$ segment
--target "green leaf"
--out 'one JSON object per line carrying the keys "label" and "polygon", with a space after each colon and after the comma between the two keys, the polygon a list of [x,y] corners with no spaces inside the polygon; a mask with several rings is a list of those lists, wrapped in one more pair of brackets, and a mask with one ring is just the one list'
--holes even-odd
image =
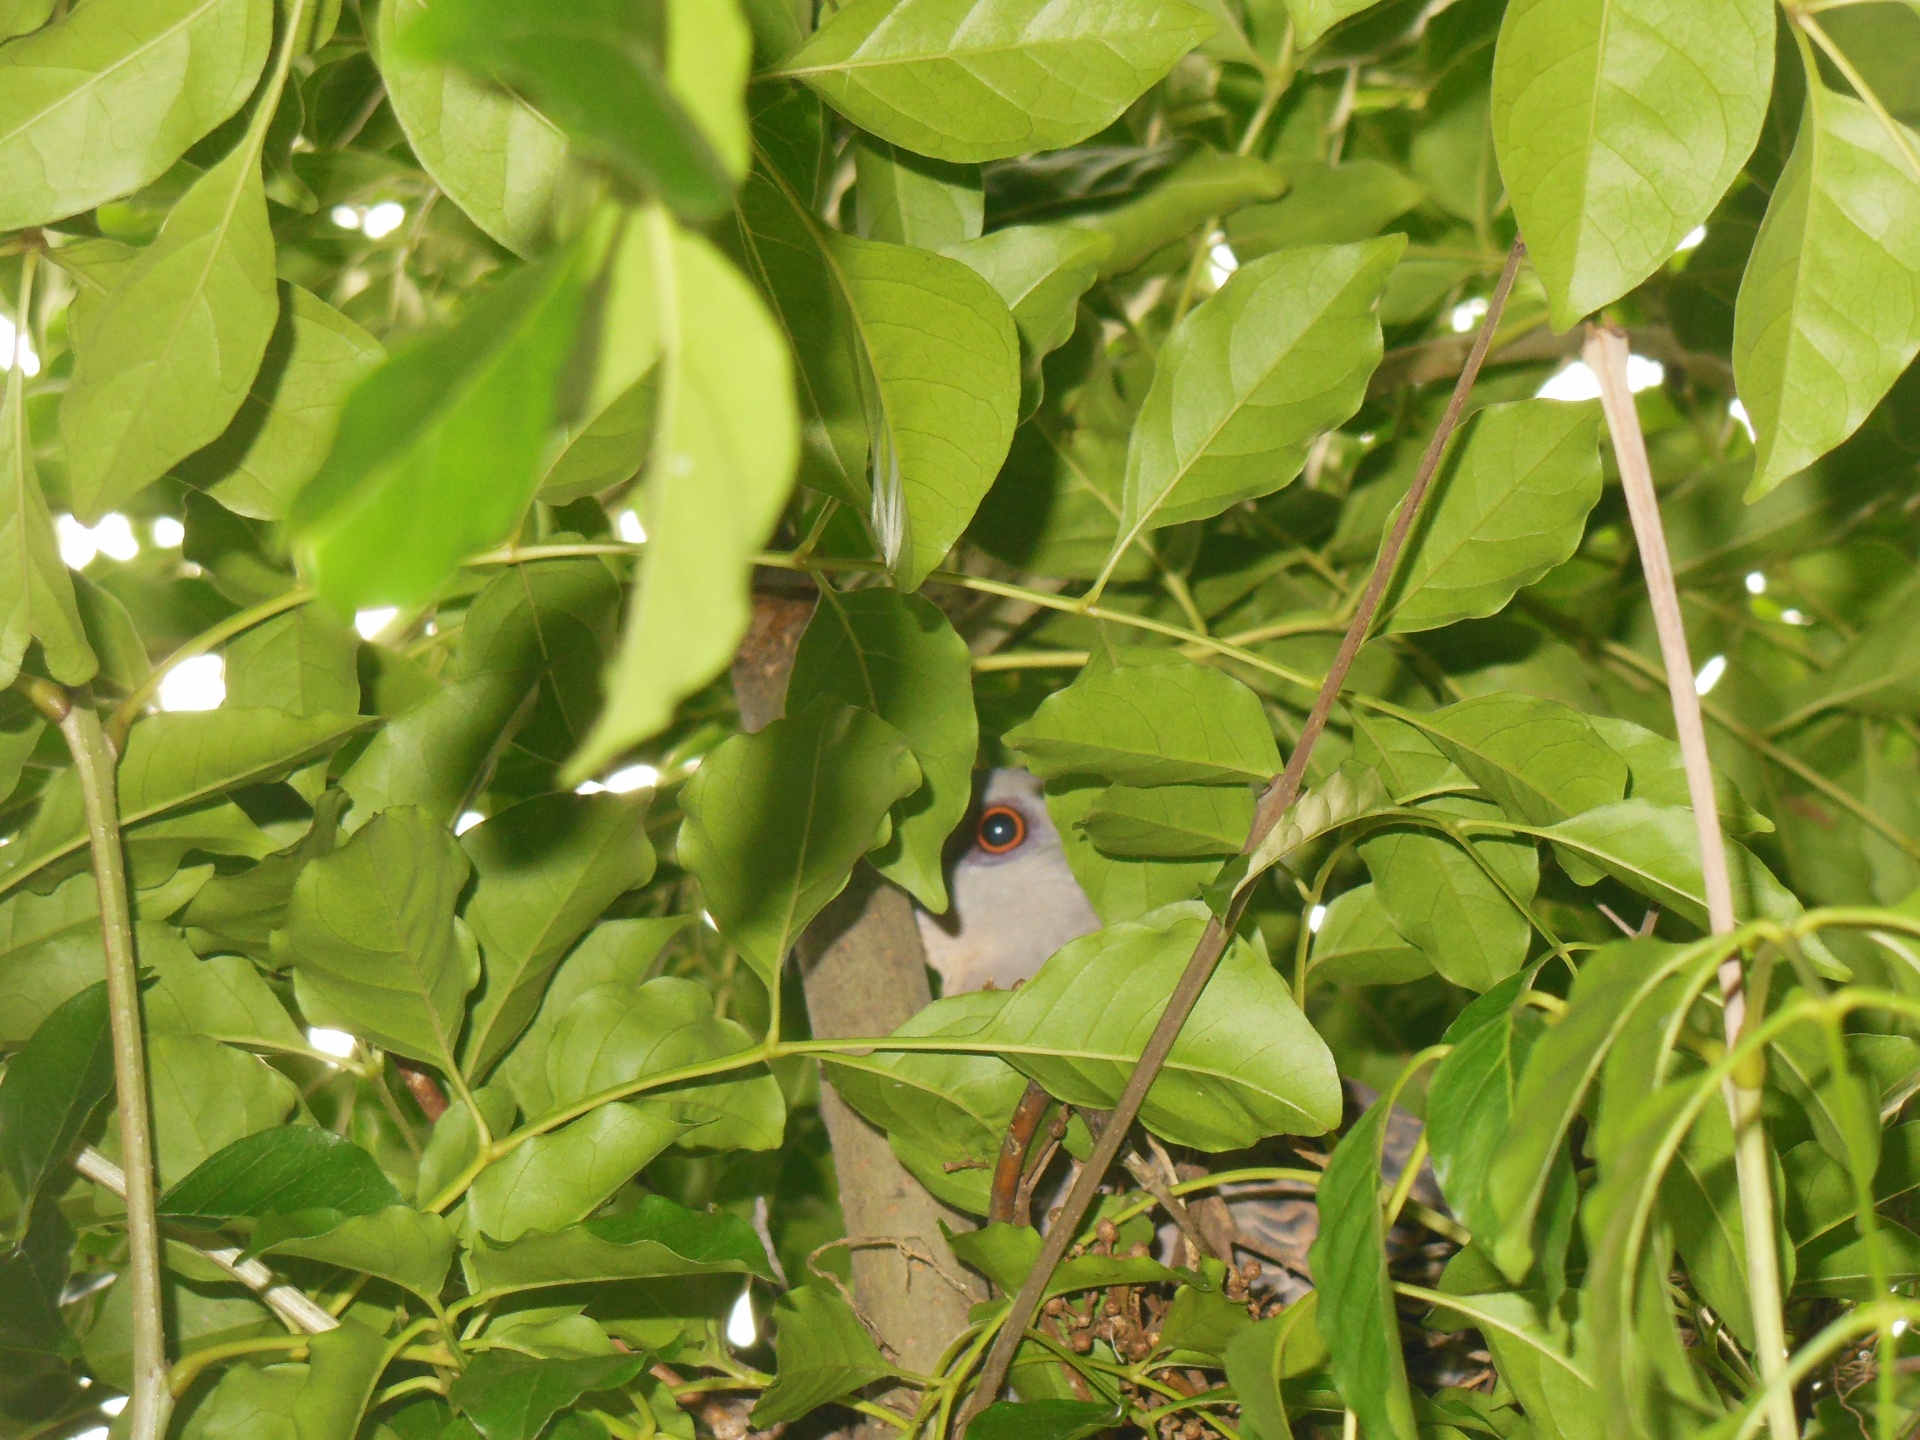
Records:
{"label": "green leaf", "polygon": [[[1517,970],[1525,961],[1532,934],[1531,922],[1493,877],[1497,876],[1522,904],[1531,900],[1538,882],[1538,855],[1531,840],[1475,839],[1462,844],[1430,829],[1396,825],[1372,833],[1357,847],[1374,880],[1376,892],[1398,932],[1422,950],[1440,975],[1465,988],[1484,992]],[[1440,815],[1484,814],[1480,802],[1459,798],[1424,803]]]}
{"label": "green leaf", "polygon": [[777,73],[803,80],[857,125],[916,153],[953,161],[983,161],[1074,145],[1104,128],[1217,26],[1206,14],[1176,0],[1120,0],[1094,8],[1060,8],[1039,0],[855,0],[832,17]]}
{"label": "green leaf", "polygon": [[1272,493],[1300,474],[1310,441],[1353,415],[1382,352],[1376,302],[1405,241],[1391,237],[1354,246],[1306,247],[1275,253],[1240,267],[1217,294],[1196,308],[1175,329],[1159,352],[1154,380],[1133,427],[1115,558],[1147,530],[1215,515],[1238,501]]}
{"label": "green leaf", "polygon": [[1426,1114],[1434,1171],[1452,1212],[1478,1237],[1497,1235],[1501,1219],[1487,1198],[1487,1174],[1507,1132],[1521,1070],[1541,1024],[1537,1012],[1516,1003],[1529,987],[1529,976],[1516,973],[1475,1000],[1447,1032],[1453,1049],[1435,1068],[1429,1085]]}
{"label": "green leaf", "polygon": [[1675,1156],[1662,1188],[1662,1205],[1689,1276],[1704,1300],[1736,1336],[1749,1348],[1755,1343],[1751,1300],[1749,1296],[1745,1232],[1735,1167],[1735,1142],[1725,1105],[1710,1105],[1701,1112]]}
{"label": "green leaf", "polygon": [[[1690,808],[1691,800],[1683,755],[1677,743],[1632,722],[1612,717],[1588,715],[1587,720],[1628,765],[1630,774],[1628,796],[1658,806]],[[1716,768],[1714,773],[1718,810],[1723,827],[1733,834],[1772,833],[1773,823],[1750,807],[1733,782]]]}
{"label": "green leaf", "polygon": [[90,522],[119,507],[178,462],[222,434],[250,392],[276,323],[275,253],[256,153],[244,140],[227,158],[199,178],[175,206],[157,240],[143,252],[91,321],[59,412],[68,454],[70,495],[75,513]]}
{"label": "green leaf", "polygon": [[504,1246],[483,1238],[474,1244],[470,1258],[476,1284],[487,1293],[502,1294],[529,1289],[623,1279],[720,1274],[754,1275],[771,1282],[765,1249],[748,1220],[726,1212],[698,1213],[657,1195],[646,1195],[634,1209],[545,1234],[534,1234]]}
{"label": "green leaf", "polygon": [[261,1255],[286,1255],[322,1262],[387,1280],[430,1300],[439,1300],[453,1256],[456,1241],[451,1226],[439,1216],[396,1204],[369,1214],[350,1216],[321,1234],[289,1236],[256,1246]]}
{"label": "green leaf", "polygon": [[869,436],[871,523],[884,558],[902,589],[915,590],[957,542],[992,483],[1012,441],[1019,403],[1019,340],[1009,309],[987,280],[963,263],[904,246],[891,246],[835,234],[827,238],[831,269],[851,313],[863,377],[860,388]]}
{"label": "green leaf", "polygon": [[423,811],[402,808],[381,812],[341,848],[310,862],[297,880],[285,928],[276,936],[292,960],[301,1009],[311,1023],[336,1027],[365,1037],[397,1053],[453,1072],[465,998],[479,980],[479,959],[473,937],[453,912],[471,868],[453,837]]}
{"label": "green leaf", "polygon": [[[162,1188],[186,1176],[207,1158],[246,1135],[285,1123],[300,1099],[290,1080],[258,1058],[199,1035],[159,1035],[149,1037],[148,1066],[152,1093],[156,1166]],[[111,1156],[118,1157],[118,1116],[112,1118],[100,1148]]]}
{"label": "green leaf", "polygon": [[42,1203],[22,1237],[9,1252],[0,1252],[0,1353],[16,1364],[21,1356],[50,1357],[70,1362],[78,1352],[72,1335],[60,1313],[60,1300],[68,1281],[74,1234],[55,1204],[49,1200]]}
{"label": "green leaf", "polygon": [[1293,18],[1296,44],[1301,47],[1311,45],[1336,23],[1370,8],[1380,0],[1286,0],[1286,8]]}
{"label": "green leaf", "polygon": [[398,806],[416,807],[440,821],[452,821],[484,781],[497,757],[498,741],[528,698],[527,677],[510,672],[485,671],[439,687],[392,719],[373,738],[340,779],[341,789],[353,800],[353,819]]}
{"label": "green leaf", "polygon": [[574,1001],[597,987],[610,985],[634,992],[650,979],[661,950],[694,919],[689,915],[656,920],[621,919],[600,923],[576,946],[555,972],[537,1013],[504,1060],[499,1076],[528,1115],[545,1115],[555,1108],[546,1078],[546,1059],[552,1048],[555,1029]]}
{"label": "green leaf", "polygon": [[354,632],[309,605],[249,630],[229,644],[224,655],[226,692],[224,703],[240,708],[278,708],[294,715],[355,714],[361,703],[361,688],[356,666],[358,640]]}
{"label": "green leaf", "polygon": [[310,1047],[277,996],[247,959],[228,954],[199,959],[171,927],[142,923],[136,934],[141,967],[154,973],[154,982],[143,990],[143,1011],[148,1033],[201,1034],[238,1047],[293,1053],[310,1053]]}
{"label": "green leaf", "polygon": [[1122,1415],[1120,1407],[1099,1402],[1058,1399],[1042,1399],[1019,1402],[1002,1400],[986,1407],[970,1422],[965,1433],[972,1440],[1080,1440],[1116,1426]]}
{"label": "green leaf", "polygon": [[451,61],[492,76],[525,94],[580,145],[612,163],[645,190],[661,195],[677,212],[708,219],[726,208],[733,180],[745,169],[747,141],[742,95],[750,57],[750,35],[734,4],[668,0],[651,26],[635,23],[635,13],[620,0],[584,0],[561,11],[530,9],[507,0],[457,0],[428,7],[395,36],[394,50],[418,62]]}
{"label": "green leaf", "polygon": [[53,521],[40,483],[24,397],[24,367],[16,365],[9,368],[0,407],[0,678],[11,686],[31,642],[39,641],[51,676],[65,684],[80,684],[91,678],[98,668],[77,608],[72,577],[60,555]]}
{"label": "green leaf", "polygon": [[0,1082],[0,1238],[10,1247],[25,1237],[41,1185],[55,1168],[62,1165],[96,1109],[113,1089],[113,1056],[104,983],[88,986],[64,1002],[41,1023],[25,1046],[13,1055]]}
{"label": "green leaf", "polygon": [[1337,1144],[1316,1193],[1322,1223],[1308,1257],[1320,1299],[1316,1319],[1331,1356],[1331,1367],[1343,1398],[1369,1437],[1415,1440],[1416,1430],[1387,1264],[1381,1200],[1381,1157],[1393,1098],[1383,1095]]}
{"label": "green leaf", "polygon": [[1275,168],[1254,156],[1226,153],[1203,148],[1186,157],[1164,174],[1144,194],[1121,205],[1079,218],[1078,223],[1113,239],[1112,249],[1099,265],[1102,278],[1127,273],[1167,247],[1187,239],[1197,226],[1256,202],[1275,199],[1286,191],[1288,182]]}
{"label": "green leaf", "polygon": [[[278,710],[224,709],[151,715],[131,728],[116,779],[122,826],[131,827],[239,787],[278,778],[308,760],[327,753],[352,734],[374,722],[358,715],[322,714],[298,717]],[[6,849],[7,867],[0,871],[0,894],[13,889],[47,867],[83,852],[87,844],[78,786],[69,772],[44,792],[41,807],[26,830]]]}
{"label": "green leaf", "polygon": [[1255,809],[1252,790],[1214,786],[1168,785],[1144,789],[1117,785],[1103,792],[1082,824],[1089,839],[1104,852],[1121,856],[1224,857],[1238,853],[1247,838]]}
{"label": "green leaf", "polygon": [[[204,948],[216,944],[231,947],[264,962],[273,963],[271,933],[282,925],[298,874],[309,859],[329,852],[339,840],[338,819],[345,798],[344,791],[324,791],[315,807],[314,822],[292,847],[270,856],[249,869],[232,875],[217,875],[198,888],[185,912],[179,916],[181,924],[196,932]],[[159,1023],[157,1011],[149,1010],[150,1023]],[[190,1031],[198,1028],[190,1023],[181,1028]]]}
{"label": "green leaf", "polygon": [[1435,494],[1418,522],[1385,601],[1384,629],[1391,634],[1421,631],[1499,612],[1515,593],[1569,558],[1579,545],[1587,516],[1601,495],[1602,477],[1597,446],[1600,415],[1597,405],[1535,400],[1490,406],[1474,414],[1454,442],[1434,482]]}
{"label": "green leaf", "polygon": [[616,1355],[544,1360],[504,1350],[488,1350],[471,1359],[449,1389],[448,1396],[456,1410],[467,1418],[486,1440],[534,1440],[555,1414],[589,1392],[614,1390],[632,1380],[647,1364],[645,1355]]}
{"label": "green leaf", "polygon": [[332,448],[311,481],[296,496],[287,517],[296,552],[328,601],[344,612],[379,604],[409,605],[424,601],[466,555],[506,538],[531,501],[545,464],[560,383],[574,349],[585,298],[584,241],[542,265],[522,270],[464,311],[454,325],[411,344],[361,380],[346,400]]}
{"label": "green leaf", "polygon": [[201,488],[232,512],[260,520],[282,520],[299,489],[317,472],[333,440],[344,403],[355,385],[380,364],[385,354],[381,345],[351,320],[304,288],[282,281],[278,288],[279,315],[251,386],[223,435],[175,466],[174,474]]}
{"label": "green leaf", "polygon": [[478,81],[456,67],[422,61],[393,41],[399,29],[429,8],[428,0],[394,0],[379,7],[373,36],[388,100],[416,158],[438,186],[490,237],[522,257],[536,254],[548,237],[555,208],[562,191],[579,177],[565,137],[551,120],[515,93]]}
{"label": "green leaf", "polygon": [[1812,80],[1794,149],[1776,185],[1742,281],[1736,306],[1733,356],[1738,389],[1756,430],[1756,453],[1747,499],[1756,499],[1837,446],[1858,428],[1920,351],[1920,149],[1920,135],[1901,125],[1897,141],[1864,104]]}
{"label": "green leaf", "polygon": [[956,165],[915,156],[872,136],[858,135],[853,146],[856,179],[855,210],[858,233],[862,238],[938,251],[979,238],[983,222],[983,192],[978,167]]}
{"label": "green leaf", "polygon": [[531,1231],[552,1231],[584,1219],[681,1137],[688,1128],[672,1107],[655,1102],[604,1104],[566,1127],[523,1142],[506,1157],[491,1164],[474,1183],[467,1201],[472,1226],[495,1241],[510,1243]]}
{"label": "green leaf", "polygon": [[791,484],[798,443],[788,356],[765,310],[741,278],[704,240],[674,226],[663,213],[649,209],[625,254],[644,262],[653,277],[661,355],[653,450],[638,512],[649,538],[619,655],[609,671],[607,708],[567,772],[575,783],[614,755],[665,727],[679,701],[708,682],[731,658],[748,621],[748,565],[779,515]]}
{"label": "green leaf", "polygon": [[1758,139],[1772,88],[1775,19],[1767,0],[1704,0],[1675,12],[1656,0],[1521,0],[1508,8],[1501,27],[1493,75],[1493,124],[1500,170],[1534,263],[1547,290],[1556,331],[1621,297],[1671,258],[1685,234],[1706,220],[1744,164]]}
{"label": "green leaf", "polygon": [[845,885],[854,863],[885,836],[889,807],[919,786],[921,776],[904,735],[876,716],[823,698],[792,718],[774,722],[756,734],[735,736],[710,753],[681,797],[687,818],[678,843],[679,862],[699,878],[716,924],[760,976],[772,984],[800,931]]}
{"label": "green leaf", "polygon": [[1546,826],[1624,797],[1629,766],[1581,714],[1555,701],[1517,694],[1492,694],[1456,703],[1422,717],[1423,727],[1437,745],[1514,819]]}
{"label": "green leaf", "polygon": [[1106,788],[1096,781],[1049,783],[1043,798],[1074,880],[1086,894],[1095,914],[1106,923],[1137,919],[1161,906],[1195,897],[1221,869],[1218,859],[1176,860],[1112,856],[1097,848],[1085,832],[1085,823]]}
{"label": "green leaf", "polygon": [[921,770],[922,785],[892,807],[893,836],[872,858],[876,867],[936,913],[947,910],[942,847],[969,807],[978,730],[973,703],[971,655],[939,609],[922,597],[882,588],[843,592],[825,586],[795,655],[787,692],[789,704],[798,710],[822,695],[873,712],[904,735]]}
{"label": "green leaf", "polygon": [[479,942],[482,960],[481,988],[463,1045],[470,1076],[483,1076],[533,1016],[555,965],[615,898],[652,877],[655,858],[645,830],[646,806],[614,795],[551,794],[520,803],[467,832],[460,840],[477,878],[463,917]]}
{"label": "green leaf", "polygon": [[1238,211],[1226,221],[1226,234],[1233,251],[1243,263],[1282,248],[1305,245],[1346,244],[1365,240],[1380,233],[1391,221],[1418,205],[1424,196],[1423,188],[1401,171],[1376,159],[1356,159],[1337,165],[1289,164],[1287,172],[1290,188],[1286,196],[1271,204],[1255,205]]}
{"label": "green leaf", "polygon": [[894,1373],[857,1315],[837,1291],[823,1283],[813,1283],[783,1294],[775,1305],[776,1380],[757,1400],[750,1418],[759,1429],[798,1419],[820,1407]]}
{"label": "green leaf", "polygon": [[[1595,809],[1543,830],[1543,836],[1703,930],[1708,926],[1705,891],[1694,816],[1689,810],[1656,806],[1642,800],[1627,800]],[[1789,921],[1804,913],[1802,905],[1752,853],[1729,839],[1726,844],[1736,916]],[[1824,965],[1835,964],[1832,953],[1817,936],[1809,935],[1800,942],[1805,951]]]}
{"label": "green leaf", "polygon": [[[997,1055],[961,1052],[876,1051],[868,1057],[824,1056],[836,1094],[887,1136],[897,1157],[927,1188],[946,1204],[976,1215],[988,1214],[993,1168],[1014,1111],[1026,1089],[1027,1079]],[[921,1010],[893,1033],[899,1037],[942,1035],[974,1040],[1005,1003],[1006,992],[979,991],[946,997]],[[972,1164],[951,1171],[946,1166],[955,1160]]]}
{"label": "green leaf", "polygon": [[1649,939],[1605,945],[1584,961],[1560,1022],[1539,1035],[1529,1050],[1509,1109],[1512,1119],[1483,1179],[1486,1202],[1502,1221],[1483,1240],[1487,1253],[1511,1279],[1523,1279],[1532,1263],[1534,1223],[1550,1181],[1555,1157],[1613,1046],[1643,1006],[1674,980],[1687,952]]}
{"label": "green leaf", "polygon": [[15,230],[72,216],[138,189],[159,177],[195,142],[245,103],[264,64],[273,30],[273,7],[264,0],[153,0],[133,7],[95,4],[8,46],[0,57],[0,230]]}
{"label": "green leaf", "polygon": [[1010,310],[1022,346],[1022,416],[1029,415],[1037,405],[1043,389],[1039,362],[1067,341],[1077,322],[1080,300],[1095,281],[1113,242],[1103,233],[1064,226],[1015,226],[1002,227],[990,235],[947,246],[943,253],[963,263],[986,279]]}
{"label": "green leaf", "polygon": [[[678,1069],[720,1060],[754,1049],[752,1037],[736,1022],[715,1016],[713,999],[704,987],[689,979],[663,975],[635,988],[618,982],[593,987],[577,996],[555,1024],[540,1083],[516,1088],[522,1099],[545,1103],[531,1118],[582,1102],[603,1091]],[[771,1149],[780,1143],[785,1107],[778,1084],[766,1073],[745,1076],[745,1067],[733,1077],[681,1084],[642,1103],[668,1105],[683,1124],[694,1125],[686,1142],[717,1149]]]}
{"label": "green leaf", "polygon": [[368,1215],[401,1201],[397,1190],[369,1153],[345,1138],[311,1125],[286,1125],[245,1136],[208,1158],[159,1197],[158,1212],[170,1220],[206,1227],[239,1218],[257,1219],[323,1209],[346,1215]]}
{"label": "green leaf", "polygon": [[1328,903],[1309,952],[1309,976],[1327,983],[1359,985],[1400,983],[1431,973],[1433,968],[1425,952],[1407,942],[1395,927],[1373,884],[1365,884],[1346,891]]}
{"label": "green leaf", "polygon": [[1286,1306],[1282,1313],[1247,1328],[1229,1346],[1223,1358],[1226,1378],[1233,1387],[1242,1407],[1242,1434],[1253,1440],[1292,1440],[1292,1431],[1287,1418],[1282,1382],[1324,1367],[1328,1355],[1317,1325],[1318,1294],[1311,1292]]}
{"label": "green leaf", "polygon": [[1258,695],[1223,672],[1182,659],[1168,662],[1085,669],[1073,685],[1050,696],[1027,722],[1007,732],[1005,739],[1034,773],[1048,780],[1067,775],[1096,775],[1123,785],[1266,783],[1280,768],[1278,751]]}
{"label": "green leaf", "polygon": [[[1230,945],[1142,1107],[1141,1122],[1171,1141],[1210,1150],[1239,1149],[1271,1134],[1321,1134],[1339,1121],[1340,1097],[1332,1057],[1294,1003],[1286,984],[1263,957],[1239,940]],[[1109,1109],[1117,1098],[1176,980],[1209,921],[1204,906],[1192,903],[1165,907],[1139,922],[1122,922],[1067,944],[1009,999],[977,1037],[1065,1103]]]}

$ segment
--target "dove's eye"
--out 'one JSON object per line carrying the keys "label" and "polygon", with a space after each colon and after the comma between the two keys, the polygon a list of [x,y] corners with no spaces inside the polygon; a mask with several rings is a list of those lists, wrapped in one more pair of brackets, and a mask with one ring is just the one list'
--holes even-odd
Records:
{"label": "dove's eye", "polygon": [[1027,825],[1025,819],[1018,810],[1006,805],[994,805],[981,813],[976,830],[976,845],[987,854],[1002,855],[1010,852],[1022,844],[1027,836]]}

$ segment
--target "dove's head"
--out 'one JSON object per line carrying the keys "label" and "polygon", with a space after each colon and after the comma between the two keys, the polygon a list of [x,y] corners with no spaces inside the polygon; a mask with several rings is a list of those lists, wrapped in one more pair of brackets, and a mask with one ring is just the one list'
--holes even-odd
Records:
{"label": "dove's head", "polygon": [[942,978],[944,994],[951,995],[993,986],[1004,990],[1033,976],[1044,961],[1065,943],[1098,928],[1101,923],[1069,868],[1059,835],[1048,815],[1037,779],[1024,770],[1004,768],[984,772],[977,785],[976,803],[959,835],[962,843],[948,877],[952,905],[944,917],[916,911],[928,962]]}

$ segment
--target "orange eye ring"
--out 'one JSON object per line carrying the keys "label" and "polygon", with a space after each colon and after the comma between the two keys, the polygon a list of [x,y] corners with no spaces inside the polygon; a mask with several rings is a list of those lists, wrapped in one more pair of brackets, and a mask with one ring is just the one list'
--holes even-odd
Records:
{"label": "orange eye ring", "polygon": [[993,805],[983,811],[977,823],[975,842],[979,849],[991,855],[1004,855],[1018,848],[1027,838],[1027,822],[1021,812],[1009,805]]}

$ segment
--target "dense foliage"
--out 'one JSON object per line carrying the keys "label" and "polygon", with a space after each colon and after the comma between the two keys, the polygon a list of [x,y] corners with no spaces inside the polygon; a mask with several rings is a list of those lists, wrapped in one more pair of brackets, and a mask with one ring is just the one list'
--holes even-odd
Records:
{"label": "dense foliage", "polygon": [[[1258,853],[1248,912],[1140,1114],[1139,1167],[1115,1173],[975,1440],[1072,1440],[1116,1427],[1190,1439],[1907,1435],[1920,1408],[1920,1119],[1920,386],[1920,9],[1892,0],[323,0],[0,0],[0,282],[13,317],[0,437],[0,1434],[78,1436],[139,1377],[138,1171],[113,1073],[145,1052],[159,1195],[167,1379],[182,1440],[590,1440],[861,1423],[946,1440],[1040,1240],[1018,1217],[951,1238],[982,1303],[918,1371],[857,1309],[820,1096],[830,1082],[944,1205],[984,1222],[1002,1139],[1031,1080],[1057,1101],[1052,1138],[1083,1157],[1221,896],[1242,880],[1256,797],[1291,750],[1519,235],[1527,261],[1299,802]],[[867,865],[936,913],[978,765],[1028,767],[1101,921],[1021,988],[938,999],[891,1044],[814,1040],[791,951]],[[1654,619],[1579,321],[1623,328],[1711,744],[1739,929],[1717,936]],[[1319,1236],[1286,1287],[1156,1232],[1227,1173],[1317,1191]],[[730,674],[761,594],[813,605],[778,721],[747,726]],[[110,1004],[123,849],[142,1022]],[[95,713],[117,758],[117,823],[88,778]],[[1384,1162],[1396,1103],[1429,1122],[1410,1167]],[[1746,1021],[1727,1047],[1717,971],[1744,960]],[[1343,1078],[1383,1097],[1343,1120]]]}

